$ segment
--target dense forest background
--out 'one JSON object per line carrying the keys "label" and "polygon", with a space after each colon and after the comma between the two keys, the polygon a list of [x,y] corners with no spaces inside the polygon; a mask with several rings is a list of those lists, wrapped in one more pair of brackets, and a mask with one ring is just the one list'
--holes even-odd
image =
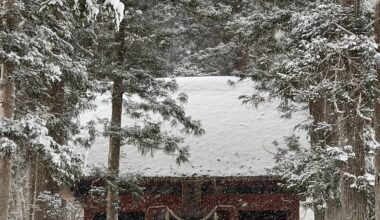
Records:
{"label": "dense forest background", "polygon": [[[183,106],[187,99],[187,95],[171,96],[178,88],[176,81],[162,79],[178,76],[228,75],[255,81],[255,91],[240,97],[241,101],[256,106],[275,98],[281,101],[277,109],[286,117],[299,110],[299,103],[306,103],[310,116],[309,120],[300,122],[298,128],[309,132],[310,146],[302,146],[296,136],[286,137],[287,144],[279,147],[275,157],[278,165],[270,172],[283,176],[288,182],[286,186],[296,190],[314,211],[316,219],[380,219],[380,154],[378,142],[380,138],[379,63],[378,45],[380,37],[380,6],[368,0],[176,0],[2,0],[0,15],[1,108],[0,145],[0,219],[75,219],[76,209],[65,195],[83,175],[83,157],[77,149],[90,148],[96,134],[110,137],[108,170],[102,176],[107,182],[107,219],[117,219],[120,146],[126,143],[134,145],[144,154],[160,151],[175,155],[179,164],[188,160],[189,149],[182,145],[183,137],[166,133],[161,123],[150,119],[149,112],[157,113],[182,134],[199,136],[204,133],[200,122],[192,119],[185,112]],[[94,101],[97,94],[111,93],[111,120],[92,121],[84,125],[80,123],[79,116],[84,111],[96,108]],[[139,126],[121,127],[122,112],[134,119],[144,119],[145,123]],[[138,96],[142,101],[135,102],[131,96]],[[97,124],[102,124],[105,129],[99,130]]]}

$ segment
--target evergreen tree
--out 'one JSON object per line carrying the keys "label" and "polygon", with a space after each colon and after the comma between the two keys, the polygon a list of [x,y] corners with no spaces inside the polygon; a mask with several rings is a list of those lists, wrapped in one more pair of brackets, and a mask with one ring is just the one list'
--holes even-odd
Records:
{"label": "evergreen tree", "polygon": [[[165,59],[169,56],[171,39],[175,36],[171,33],[177,31],[169,28],[174,20],[163,11],[174,11],[175,4],[171,2],[130,1],[126,6],[128,12],[112,38],[112,32],[104,30],[112,26],[107,18],[100,19],[96,22],[98,35],[97,57],[92,65],[93,77],[101,82],[104,87],[99,91],[110,91],[111,95],[112,111],[111,120],[106,122],[105,135],[110,137],[108,164],[107,209],[107,219],[117,219],[119,166],[120,154],[120,149],[123,144],[135,145],[143,155],[148,154],[154,155],[155,151],[162,151],[168,154],[176,155],[178,163],[186,161],[189,155],[187,146],[182,146],[183,138],[164,128],[170,126],[176,127],[186,134],[200,135],[204,132],[199,122],[193,120],[185,114],[184,109],[181,103],[186,101],[187,97],[183,94],[178,95],[178,99],[171,97],[178,87],[174,80],[158,78],[172,76],[174,67]],[[123,110],[131,121],[125,126],[121,126],[122,114]],[[113,38],[115,42],[108,42]]]}
{"label": "evergreen tree", "polygon": [[[370,185],[366,177],[367,172],[366,167],[366,146],[371,146],[368,141],[364,139],[368,127],[370,131],[371,113],[375,95],[376,49],[369,26],[371,15],[364,5],[355,4],[354,7],[348,7],[329,1],[316,1],[304,3],[296,1],[286,6],[281,3],[262,10],[263,6],[255,6],[250,10],[258,10],[248,23],[239,22],[242,18],[235,23],[238,28],[247,28],[238,33],[250,33],[248,28],[255,27],[257,31],[251,31],[253,38],[241,38],[254,40],[260,44],[248,42],[250,62],[243,71],[236,74],[253,79],[256,83],[257,90],[278,98],[282,101],[279,108],[287,115],[299,108],[294,103],[308,103],[312,120],[303,127],[310,130],[311,149],[304,152],[299,150],[289,149],[297,157],[302,155],[303,159],[298,158],[300,165],[286,166],[284,160],[280,161],[278,168],[289,175],[290,182],[294,181],[302,185],[311,186],[304,188],[314,200],[316,219],[322,219],[329,215],[329,209],[325,214],[321,214],[328,204],[337,204],[335,200],[341,201],[343,219],[367,219],[367,202],[372,203],[365,191],[370,189]],[[345,163],[336,163],[334,158],[330,156],[331,150],[348,154]],[[242,96],[244,102],[252,102],[258,104],[266,99],[259,94]],[[322,169],[324,173],[305,165],[304,161],[317,161],[316,164],[323,163],[332,167]],[[335,181],[338,169],[339,181]],[[336,216],[327,218],[336,219]],[[341,192],[340,194],[329,192]],[[330,190],[326,190],[327,185]]]}
{"label": "evergreen tree", "polygon": [[[2,120],[2,128],[1,132],[4,140],[9,140],[10,146],[16,146],[16,152],[11,155],[14,160],[25,161],[31,167],[30,176],[31,180],[30,193],[32,207],[31,214],[36,219],[46,219],[48,211],[43,202],[36,204],[44,197],[44,191],[49,191],[54,194],[59,192],[61,186],[71,183],[81,175],[82,159],[74,150],[76,145],[88,146],[90,138],[84,138],[78,117],[81,111],[92,106],[89,102],[91,98],[89,91],[91,84],[87,76],[86,63],[90,54],[82,45],[85,40],[91,40],[91,34],[86,28],[82,28],[78,20],[73,17],[72,10],[59,1],[54,3],[42,1],[17,1],[13,6],[11,15],[15,22],[14,28],[2,29],[0,35],[1,40],[0,55],[1,62],[13,66],[11,80],[15,88],[14,99],[15,97],[14,117],[9,120]],[[15,163],[14,169],[23,169]]]}

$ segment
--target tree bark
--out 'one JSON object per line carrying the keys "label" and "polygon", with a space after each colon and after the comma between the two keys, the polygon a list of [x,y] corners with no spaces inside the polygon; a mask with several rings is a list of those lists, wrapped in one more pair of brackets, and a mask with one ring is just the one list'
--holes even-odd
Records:
{"label": "tree bark", "polygon": [[345,124],[346,131],[345,135],[348,140],[346,146],[352,146],[354,155],[353,157],[349,157],[347,165],[342,169],[341,176],[341,190],[342,214],[342,219],[359,220],[364,220],[368,219],[367,199],[364,192],[358,190],[355,186],[355,178],[365,175],[365,155],[363,135],[363,130],[364,124],[363,120],[358,116],[349,115],[348,117],[346,125]]}
{"label": "tree bark", "polygon": [[[2,101],[1,108],[1,116],[8,119],[13,119],[14,107],[15,100],[14,99],[14,85],[12,77],[13,67],[11,64],[5,63],[1,64],[2,88],[2,93],[1,97]],[[0,219],[8,220],[9,212],[9,204],[11,188],[11,158],[0,158],[0,174],[1,172],[0,181]],[[15,24],[15,22],[8,16],[12,14],[11,10],[13,9],[14,0],[3,0],[3,8],[5,12],[5,18],[3,21],[3,26],[7,29],[12,30]]]}
{"label": "tree bark", "polygon": [[[356,110],[354,106],[344,106],[345,110],[345,115],[346,121],[344,125],[344,139],[348,141],[343,141],[344,146],[351,146],[353,151],[354,155],[348,158],[348,163],[341,169],[340,182],[341,193],[342,213],[342,220],[350,219],[351,220],[368,220],[368,214],[367,199],[364,191],[359,191],[355,184],[356,178],[365,174],[365,148],[363,134],[364,136],[364,122],[362,118],[357,115]],[[360,0],[341,0],[342,5],[354,8],[354,16],[360,16]],[[351,73],[347,72],[344,78],[349,81],[352,78]],[[349,64],[347,64],[346,68],[349,68]]]}
{"label": "tree bark", "polygon": [[[313,118],[313,123],[309,131],[311,146],[312,147],[314,147],[322,143],[320,142],[324,139],[323,138],[320,133],[316,131],[317,126],[318,128],[318,123],[322,122],[324,119],[324,99],[322,98],[316,98],[312,100],[309,100],[309,113]],[[313,209],[314,213],[314,220],[324,220],[325,214],[325,210],[319,208],[315,205]]]}
{"label": "tree bark", "polygon": [[32,219],[35,220],[42,220],[47,219],[47,215],[46,213],[47,211],[43,204],[36,199],[44,192],[48,189],[46,170],[44,165],[43,156],[37,154],[35,158],[35,168],[34,178],[35,176],[34,183],[34,191],[33,195],[34,199],[34,207],[38,208],[34,208],[34,212],[32,215]]}
{"label": "tree bark", "polygon": [[[380,220],[380,149],[375,150],[375,156],[374,160],[375,164],[375,217],[376,220]],[[376,140],[379,144],[380,142],[380,100],[379,96],[375,102],[375,134]],[[375,19],[374,24],[376,40],[376,42],[380,47],[380,2],[379,0],[376,2],[375,11]],[[380,90],[380,71],[378,67],[377,76],[377,88],[379,92]]]}
{"label": "tree bark", "polygon": [[[0,174],[1,172],[0,179],[0,219],[8,219],[10,193],[11,189],[11,160],[8,156],[4,158],[1,158],[0,163]],[[11,78],[12,70],[12,66],[8,64],[1,64],[1,70],[3,78],[2,83],[3,81],[2,90],[2,106],[1,111],[2,117],[9,119],[13,119],[14,101],[14,86],[13,82]],[[9,4],[8,7],[12,7]],[[7,3],[4,4],[7,5]]]}
{"label": "tree bark", "polygon": [[[337,123],[338,116],[334,109],[333,104],[328,101],[325,97],[320,97],[309,101],[309,113],[313,118],[313,123],[310,129],[309,133],[312,147],[319,146],[323,147],[330,146],[337,146],[339,142],[339,133]],[[324,209],[318,209],[315,205],[314,210],[314,220],[335,220],[340,219],[341,212],[341,208],[339,203],[332,198],[326,198],[327,207]],[[331,132],[321,131],[316,130],[320,122],[326,122],[334,127]]]}
{"label": "tree bark", "polygon": [[[118,188],[117,178],[119,174],[120,155],[121,139],[120,135],[116,134],[112,132],[110,136],[109,146],[108,165],[108,172],[109,180],[107,186],[107,220],[118,220],[118,205],[119,201]],[[116,133],[121,129],[122,110],[123,100],[123,81],[122,77],[115,76],[113,81],[112,100],[112,106],[111,125],[112,129],[116,131]],[[116,53],[117,57],[117,61],[122,69],[124,61],[125,28],[125,21],[122,21],[120,25],[120,29],[115,36],[115,40],[117,43]]]}
{"label": "tree bark", "polygon": [[[0,174],[1,172],[0,181],[0,219],[8,219],[8,214],[11,185],[11,160],[8,156],[0,160]],[[2,90],[2,117],[6,118],[11,119],[13,118],[14,98],[14,87],[11,77],[10,79],[11,71],[11,66],[3,63],[2,68],[3,80],[4,84]]]}
{"label": "tree bark", "polygon": [[[118,204],[119,200],[118,195],[118,188],[116,179],[117,179],[119,172],[120,150],[121,145],[121,141],[120,137],[116,134],[111,134],[110,137],[109,147],[108,164],[108,174],[110,178],[109,183],[107,186],[107,220],[118,220]],[[122,104],[122,99],[123,93],[121,90],[123,85],[122,80],[114,80],[112,96],[112,108],[111,125],[113,129],[117,130],[121,128]]]}
{"label": "tree bark", "polygon": [[[374,160],[375,168],[375,185],[374,189],[375,193],[375,218],[376,220],[380,220],[380,149],[376,149],[375,152]],[[379,0],[376,2],[374,22],[375,38],[378,45],[378,49],[376,50],[380,51],[380,2]],[[375,101],[375,112],[374,119],[375,125],[375,134],[376,140],[379,144],[380,142],[380,98],[378,97]],[[379,92],[380,90],[380,70],[378,70],[377,75],[377,88]]]}
{"label": "tree bark", "polygon": [[10,183],[11,177],[10,173],[11,169],[11,161],[9,160],[4,159],[0,160],[0,173],[2,174],[0,180],[0,197],[1,195],[0,204],[0,219],[8,219],[9,200],[10,196]]}

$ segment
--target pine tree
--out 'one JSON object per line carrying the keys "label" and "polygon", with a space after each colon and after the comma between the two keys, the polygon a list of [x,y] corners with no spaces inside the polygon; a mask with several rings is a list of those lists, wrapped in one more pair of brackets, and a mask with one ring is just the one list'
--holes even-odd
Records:
{"label": "pine tree", "polygon": [[[91,98],[90,92],[91,84],[87,76],[86,66],[90,52],[82,46],[84,41],[91,42],[91,32],[80,26],[80,22],[75,18],[72,9],[58,1],[53,4],[45,1],[19,1],[13,6],[12,17],[17,23],[12,30],[2,29],[0,33],[1,42],[0,53],[0,60],[13,66],[12,78],[15,88],[14,118],[10,120],[1,120],[2,128],[1,133],[16,149],[12,156],[17,161],[12,168],[21,173],[26,164],[32,170],[27,172],[31,175],[30,200],[33,205],[39,206],[43,210],[31,209],[31,215],[36,219],[48,219],[47,213],[57,214],[48,209],[49,204],[43,201],[49,196],[44,191],[50,191],[50,195],[58,193],[61,187],[70,184],[81,175],[82,158],[74,150],[74,146],[88,146],[90,138],[85,138],[84,134],[85,130],[79,123],[78,117],[81,111],[92,106],[89,102]],[[19,161],[24,161],[23,167]]]}
{"label": "pine tree", "polygon": [[[257,91],[269,94],[269,98],[275,97],[281,100],[279,108],[288,117],[300,107],[293,103],[308,103],[313,120],[302,126],[310,131],[312,149],[311,152],[293,149],[288,150],[296,153],[298,159],[304,162],[309,160],[330,165],[330,169],[325,168],[323,175],[310,167],[300,167],[280,162],[279,166],[288,178],[291,185],[297,182],[304,184],[310,183],[312,187],[306,188],[313,200],[314,206],[322,209],[320,214],[316,209],[316,219],[323,219],[332,212],[326,208],[330,200],[334,201],[339,200],[339,190],[343,188],[342,199],[344,219],[366,219],[370,190],[369,183],[366,178],[365,159],[369,144],[366,139],[366,132],[370,130],[371,110],[375,95],[374,80],[375,64],[374,59],[376,53],[370,30],[364,28],[371,20],[370,12],[356,1],[352,1],[352,7],[345,7],[330,1],[315,1],[311,2],[295,1],[280,1],[275,4],[246,3],[240,16],[230,22],[227,29],[236,34],[233,41],[247,48],[249,61],[244,68],[236,69],[236,74],[245,78],[250,78],[255,81]],[[258,93],[241,97],[244,102],[251,102],[257,105],[266,99]],[[339,155],[349,155],[345,163],[335,157],[331,150]],[[341,185],[336,180],[336,171],[340,171]],[[321,188],[329,186],[329,190]],[[288,154],[284,149],[281,153]],[[298,189],[305,189],[299,185]]]}
{"label": "pine tree", "polygon": [[[170,95],[177,90],[177,84],[172,80],[158,78],[173,75],[173,66],[165,59],[170,56],[172,39],[177,35],[171,26],[176,13],[168,16],[164,11],[174,11],[176,5],[171,2],[151,2],[131,1],[125,6],[129,13],[115,30],[114,38],[110,32],[103,29],[112,26],[107,18],[101,19],[96,22],[98,37],[97,56],[92,65],[93,77],[101,82],[104,88],[99,91],[110,91],[111,95],[112,110],[111,121],[106,121],[105,135],[110,137],[108,164],[107,209],[107,219],[117,219],[119,198],[118,193],[120,148],[124,143],[136,146],[143,155],[148,154],[154,155],[155,151],[162,151],[168,154],[176,155],[178,163],[186,161],[189,153],[187,146],[181,146],[184,139],[164,129],[168,126],[177,127],[186,134],[202,135],[203,131],[199,122],[193,120],[185,114],[183,107],[179,104],[188,98],[183,94],[179,94],[178,101]],[[121,120],[122,112],[128,116],[129,123],[125,126],[121,127]],[[109,44],[110,37],[115,39],[114,43]]]}

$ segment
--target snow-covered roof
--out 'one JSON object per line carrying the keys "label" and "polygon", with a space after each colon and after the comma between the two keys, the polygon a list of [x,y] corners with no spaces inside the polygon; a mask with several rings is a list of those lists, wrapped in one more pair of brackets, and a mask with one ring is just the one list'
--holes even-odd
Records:
{"label": "snow-covered roof", "polygon": [[[306,118],[305,114],[296,114],[290,119],[282,119],[276,109],[276,103],[267,103],[256,109],[252,106],[242,105],[238,97],[243,94],[253,94],[252,82],[245,82],[232,86],[227,85],[228,77],[193,77],[189,78],[177,78],[180,92],[185,92],[189,98],[188,102],[185,106],[186,112],[194,118],[201,121],[206,133],[203,137],[186,137],[186,142],[190,147],[190,162],[178,166],[173,157],[160,152],[153,157],[149,155],[142,157],[134,146],[122,146],[122,157],[120,167],[121,173],[136,173],[146,176],[190,176],[194,175],[223,176],[253,176],[266,174],[266,168],[272,167],[274,163],[272,154],[275,150],[272,143],[276,140],[281,142],[284,136],[291,134],[295,125]],[[95,143],[88,153],[88,166],[106,166],[108,153],[108,139],[99,136]],[[95,112],[86,113],[85,118],[103,117],[110,116],[111,109],[109,104],[101,104]]]}

